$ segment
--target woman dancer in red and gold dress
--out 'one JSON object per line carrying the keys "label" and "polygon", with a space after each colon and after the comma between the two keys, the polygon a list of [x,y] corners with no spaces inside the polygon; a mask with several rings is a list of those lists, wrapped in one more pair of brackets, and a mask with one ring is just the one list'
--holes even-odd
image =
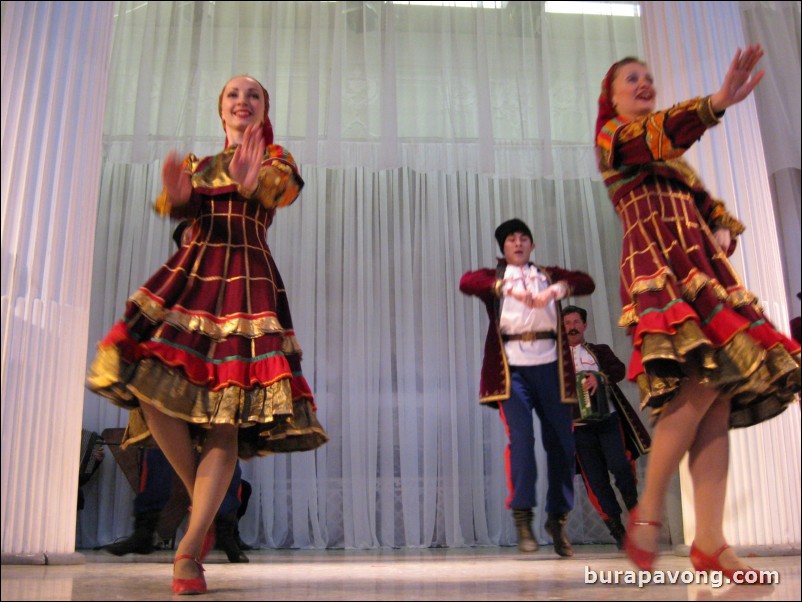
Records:
{"label": "woman dancer in red and gold dress", "polygon": [[631,514],[624,548],[633,562],[644,570],[653,568],[668,483],[687,451],[694,490],[696,532],[691,551],[691,561],[698,570],[722,570],[728,575],[748,568],[727,545],[722,528],[729,456],[728,429],[751,426],[780,414],[800,388],[800,345],[777,332],[764,315],[754,295],[745,289],[727,260],[743,227],[703,186],[698,176],[680,156],[708,130],[720,121],[726,108],[745,99],[762,78],[762,72],[751,74],[763,52],[758,45],[737,52],[720,90],[708,97],[691,99],[664,111],[655,111],[655,87],[647,65],[631,57],[612,65],[603,81],[595,136],[599,167],[624,229],[620,274],[623,309],[620,325],[629,329],[635,346],[627,376],[641,387],[642,405],[654,413],[656,422],[645,488],[638,507]]}
{"label": "woman dancer in red and gold dress", "polygon": [[192,154],[182,161],[171,153],[162,169],[163,190],[155,205],[161,214],[193,221],[184,234],[182,247],[128,300],[125,314],[100,344],[88,378],[89,388],[131,411],[125,443],[144,443],[152,436],[184,483],[193,503],[187,532],[177,547],[172,590],[180,595],[206,592],[201,561],[213,543],[210,528],[232,476],[237,457],[315,449],[329,439],[315,417],[312,393],[301,372],[301,352],[293,330],[285,288],[266,242],[266,234],[277,209],[293,203],[304,183],[289,152],[274,143],[267,90],[252,77],[240,76],[229,80],[219,97],[218,108],[226,135],[226,148],[219,154],[199,160]]}

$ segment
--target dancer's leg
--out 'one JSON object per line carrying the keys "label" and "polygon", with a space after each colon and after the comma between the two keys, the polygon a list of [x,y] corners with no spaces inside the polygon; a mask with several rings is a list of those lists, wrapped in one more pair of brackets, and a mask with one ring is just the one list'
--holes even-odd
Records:
{"label": "dancer's leg", "polygon": [[[689,467],[694,489],[694,503],[696,523],[694,543],[704,553],[710,555],[726,543],[723,531],[724,507],[727,484],[729,456],[729,421],[731,404],[729,398],[719,397],[705,415],[697,431],[697,435],[689,451]],[[726,569],[745,570],[749,568],[740,560],[732,549],[728,549],[718,558]]]}
{"label": "dancer's leg", "polygon": [[[715,391],[693,380],[687,380],[675,397],[664,407],[653,433],[651,452],[647,468],[645,488],[640,498],[638,509],[638,520],[662,522],[668,486],[682,459],[693,443],[700,424],[717,395]],[[636,546],[645,550],[656,550],[659,539],[659,532],[657,528],[642,526],[627,533]]]}
{"label": "dancer's leg", "polygon": [[[211,527],[231,480],[237,460],[237,440],[238,428],[233,425],[215,425],[210,430],[206,438],[195,478],[193,501],[193,509],[191,513],[187,530],[176,551],[176,555],[188,554],[198,558],[206,534]],[[184,559],[175,564],[175,576],[182,579],[193,578],[198,574],[197,565],[190,560]]]}
{"label": "dancer's leg", "polygon": [[193,501],[193,495],[197,465],[197,456],[191,441],[188,425],[185,421],[165,414],[152,405],[145,403],[141,403],[141,408],[145,416],[151,434],[184,484],[191,501]]}

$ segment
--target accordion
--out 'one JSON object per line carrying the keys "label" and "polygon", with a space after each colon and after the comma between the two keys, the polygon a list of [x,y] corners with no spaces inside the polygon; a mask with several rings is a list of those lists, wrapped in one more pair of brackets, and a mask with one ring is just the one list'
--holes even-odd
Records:
{"label": "accordion", "polygon": [[[576,387],[579,406],[580,422],[591,422],[603,420],[609,416],[610,410],[607,388],[603,383],[603,377],[598,373],[591,371],[581,371],[577,373]],[[583,383],[586,377],[591,374],[595,375],[598,382],[598,385],[594,394],[590,395],[583,389]]]}
{"label": "accordion", "polygon": [[84,429],[82,429],[81,438],[79,477],[83,477],[87,478],[93,474],[100,462],[97,458],[97,452],[104,444],[104,440],[98,433]]}

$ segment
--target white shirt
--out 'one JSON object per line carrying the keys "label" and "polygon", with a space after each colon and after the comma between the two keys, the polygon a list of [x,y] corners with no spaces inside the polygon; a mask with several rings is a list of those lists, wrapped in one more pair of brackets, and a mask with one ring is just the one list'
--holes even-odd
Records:
{"label": "white shirt", "polygon": [[594,357],[582,344],[578,344],[570,347],[576,372],[588,370],[597,372],[599,371],[599,367]]}
{"label": "white shirt", "polygon": [[[544,290],[550,285],[547,276],[539,271],[535,266],[528,265],[520,267],[507,265],[504,275],[504,282],[501,290],[504,295],[500,320],[500,330],[502,334],[519,334],[538,331],[556,331],[558,324],[557,307],[553,300],[545,308],[532,308],[507,294],[512,291],[538,293]],[[519,341],[506,341],[504,346],[509,364],[515,366],[543,365],[557,360],[557,347],[555,339],[543,339],[529,342]]]}

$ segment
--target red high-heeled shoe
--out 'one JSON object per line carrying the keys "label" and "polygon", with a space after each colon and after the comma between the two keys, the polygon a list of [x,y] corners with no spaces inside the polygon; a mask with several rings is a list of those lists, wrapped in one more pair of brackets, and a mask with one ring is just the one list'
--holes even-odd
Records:
{"label": "red high-heeled shoe", "polygon": [[637,514],[637,508],[634,508],[629,515],[627,530],[624,541],[624,550],[629,559],[641,570],[651,571],[653,567],[657,552],[645,550],[635,545],[631,538],[631,534],[635,527],[642,526],[650,526],[662,528],[662,523],[657,521],[643,521],[638,519]]}
{"label": "red high-heeled shoe", "polygon": [[[746,569],[728,569],[722,566],[720,562],[720,555],[730,547],[727,543],[722,546],[711,555],[707,555],[698,548],[694,542],[691,547],[690,552],[690,561],[696,571],[704,572],[719,571],[729,579],[734,580],[734,574],[739,571],[743,573],[751,571],[756,572],[753,568],[747,566]],[[746,583],[742,578],[739,582]]]}
{"label": "red high-heeled shoe", "polygon": [[179,560],[186,559],[192,560],[197,566],[200,572],[199,576],[191,579],[181,579],[173,577],[172,587],[174,594],[182,595],[205,594],[207,591],[207,586],[204,575],[204,569],[199,559],[187,554],[177,555],[174,561],[174,566]]}

